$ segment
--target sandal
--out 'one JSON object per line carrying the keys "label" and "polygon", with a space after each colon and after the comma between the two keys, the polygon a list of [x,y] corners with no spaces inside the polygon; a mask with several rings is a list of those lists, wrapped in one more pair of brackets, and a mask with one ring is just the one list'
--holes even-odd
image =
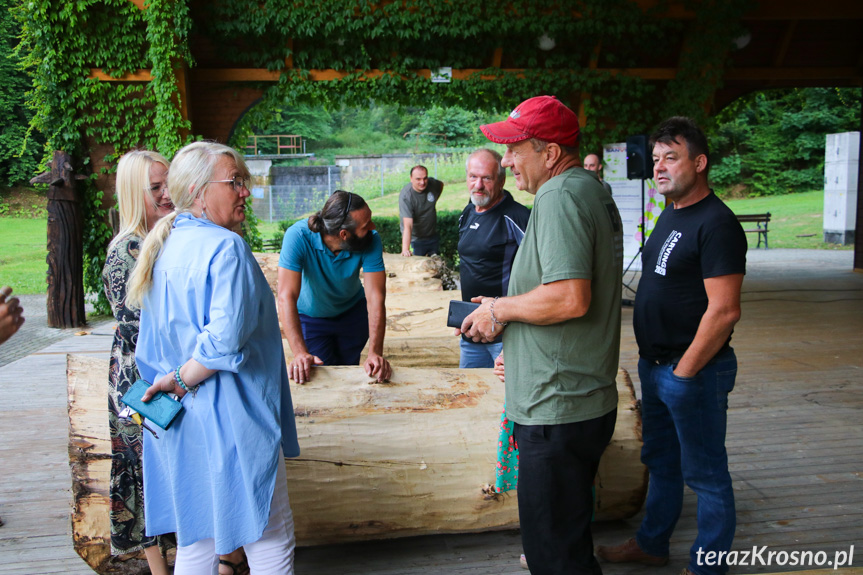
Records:
{"label": "sandal", "polygon": [[[250,569],[245,555],[241,562],[235,563],[221,559],[219,561],[219,575],[250,575]],[[230,573],[225,573],[220,569],[223,565],[231,569]]]}

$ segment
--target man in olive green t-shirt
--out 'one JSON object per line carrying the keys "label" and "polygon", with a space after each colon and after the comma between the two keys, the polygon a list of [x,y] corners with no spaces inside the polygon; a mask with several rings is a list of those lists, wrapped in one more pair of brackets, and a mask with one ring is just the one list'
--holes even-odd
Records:
{"label": "man in olive green t-shirt", "polygon": [[533,573],[558,574],[600,572],[593,551],[590,523],[593,510],[592,487],[601,456],[612,435],[616,419],[617,393],[615,379],[618,367],[623,253],[621,220],[615,204],[594,175],[581,168],[577,145],[579,129],[576,115],[552,96],[539,96],[521,103],[504,122],[480,126],[487,139],[508,146],[501,165],[511,168],[518,187],[536,196],[524,239],[514,260],[507,298],[473,298],[483,304],[466,319],[461,330],[476,341],[489,341],[503,331],[507,417],[514,422],[513,434],[519,450],[518,493],[521,534],[527,562]]}

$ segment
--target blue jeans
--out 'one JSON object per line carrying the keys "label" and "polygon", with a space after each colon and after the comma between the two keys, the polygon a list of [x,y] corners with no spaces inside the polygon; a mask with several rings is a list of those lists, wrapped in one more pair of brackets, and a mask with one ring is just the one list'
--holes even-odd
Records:
{"label": "blue jeans", "polygon": [[470,342],[460,339],[460,368],[493,368],[495,360],[502,350],[502,342],[489,344]]}
{"label": "blue jeans", "polygon": [[737,360],[732,348],[719,354],[693,378],[683,378],[673,375],[674,364],[660,364],[641,358],[638,365],[642,389],[643,445],[641,460],[648,467],[650,475],[645,516],[636,537],[639,546],[647,553],[657,556],[669,556],[669,540],[682,510],[684,481],[696,494],[698,534],[690,551],[689,569],[699,575],[727,573],[728,565],[698,565],[697,557],[700,549],[703,564],[704,553],[711,551],[730,551],[736,527],[735,505],[725,443],[728,403],[727,398],[734,386],[737,369]]}

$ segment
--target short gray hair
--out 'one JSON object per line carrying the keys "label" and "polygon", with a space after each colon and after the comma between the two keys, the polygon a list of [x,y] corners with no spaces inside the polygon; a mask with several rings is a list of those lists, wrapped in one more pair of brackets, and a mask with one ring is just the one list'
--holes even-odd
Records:
{"label": "short gray hair", "polygon": [[482,148],[474,151],[468,156],[465,162],[465,169],[467,173],[470,160],[474,157],[482,153],[485,153],[491,156],[496,162],[498,166],[498,172],[495,180],[499,180],[506,177],[506,168],[501,165],[502,159],[501,154],[494,150],[487,148]]}

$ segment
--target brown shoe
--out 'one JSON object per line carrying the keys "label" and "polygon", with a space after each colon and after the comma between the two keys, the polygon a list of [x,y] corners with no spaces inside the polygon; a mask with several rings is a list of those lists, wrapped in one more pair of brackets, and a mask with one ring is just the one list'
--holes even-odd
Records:
{"label": "brown shoe", "polygon": [[618,546],[598,546],[596,549],[596,555],[606,561],[612,563],[637,563],[650,566],[665,566],[670,558],[651,555],[643,551],[638,545],[635,538],[631,538]]}

